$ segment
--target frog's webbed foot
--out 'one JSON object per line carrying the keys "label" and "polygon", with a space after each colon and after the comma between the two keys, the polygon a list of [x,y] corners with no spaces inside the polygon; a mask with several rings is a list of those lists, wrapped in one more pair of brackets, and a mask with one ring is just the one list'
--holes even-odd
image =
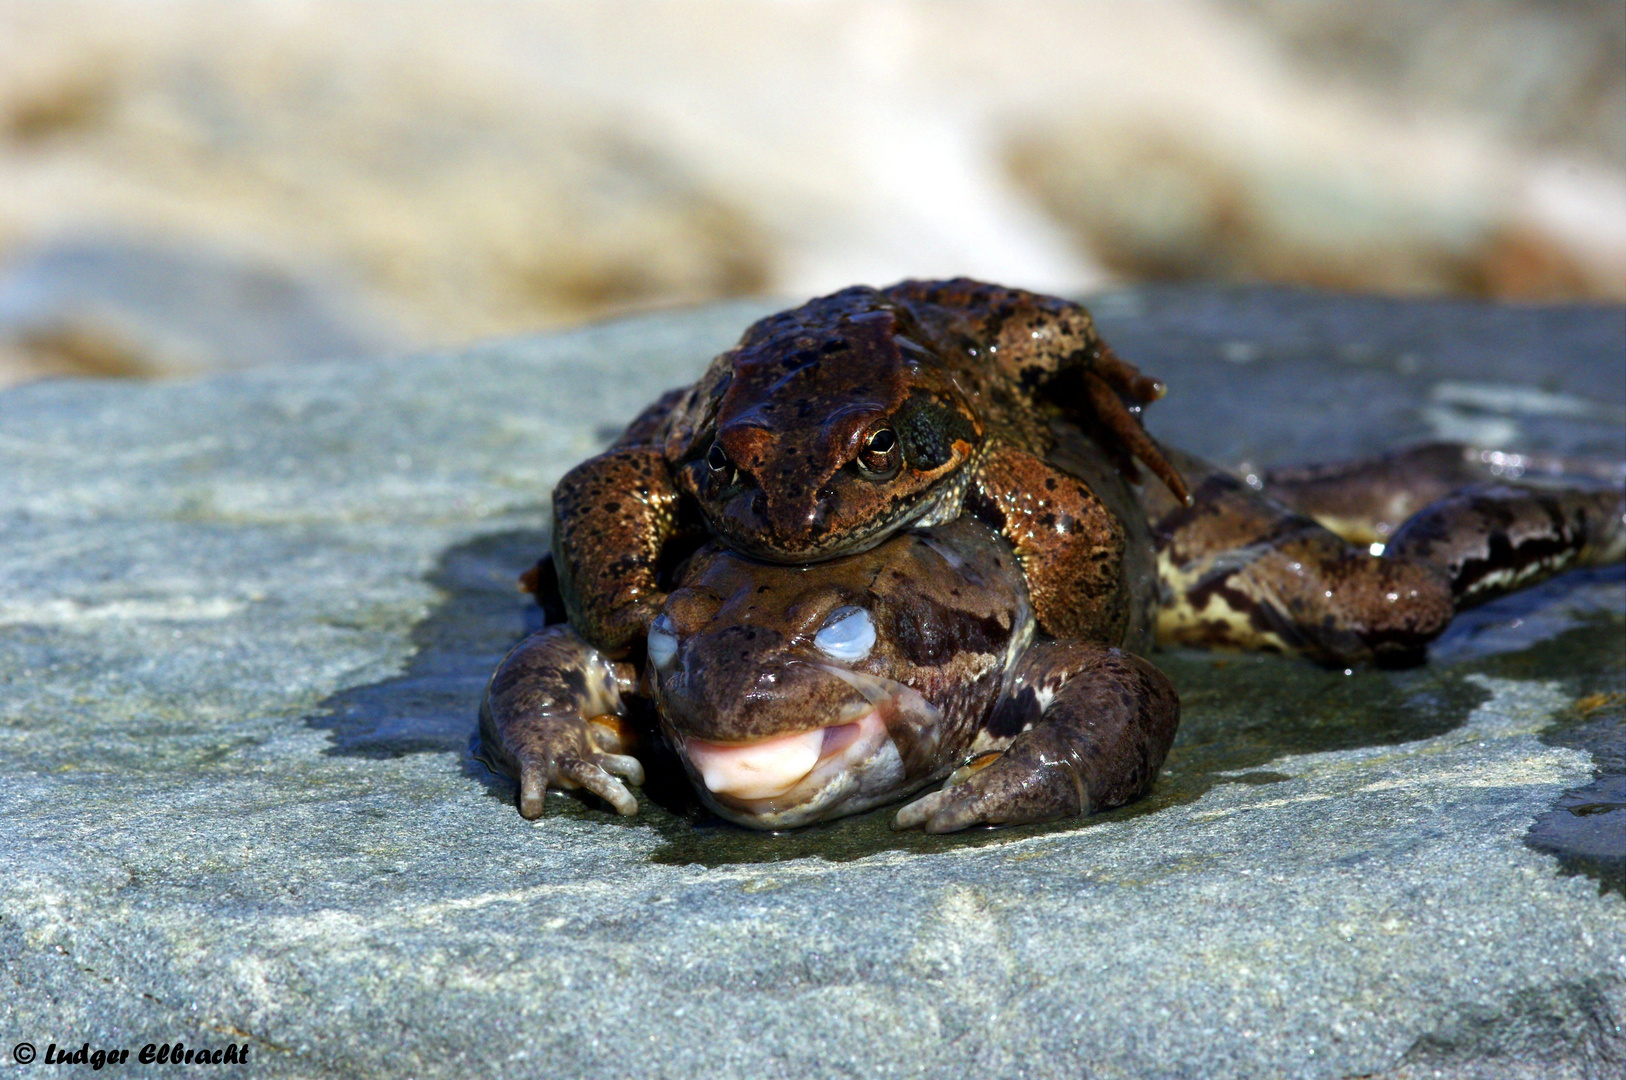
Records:
{"label": "frog's webbed foot", "polygon": [[482,703],[480,719],[480,755],[489,765],[519,781],[519,811],[527,820],[540,817],[547,788],[586,789],[603,799],[622,815],[636,814],[638,804],[623,782],[641,786],[644,777],[641,762],[626,753],[634,740],[625,719],[621,693],[630,691],[634,682],[628,665],[611,663],[568,626],[553,626],[532,635],[513,649],[494,672]]}
{"label": "frog's webbed foot", "polygon": [[988,727],[988,739],[1009,745],[976,755],[949,778],[944,787],[902,807],[893,822],[896,829],[922,827],[929,832],[955,831],[976,825],[1005,825],[1030,823],[1100,811],[1132,800],[1148,792],[1170,747],[1179,719],[1179,699],[1168,679],[1147,661],[1126,652],[1078,642],[1046,642],[1034,645],[1024,657],[1011,695],[999,708]]}
{"label": "frog's webbed foot", "polygon": [[[1191,495],[1182,476],[1145,431],[1137,415],[1140,405],[1150,404],[1163,396],[1167,389],[1162,382],[1142,375],[1136,368],[1116,356],[1105,344],[1100,343],[1094,364],[1084,374],[1085,396],[1096,418],[1106,431],[1128,454],[1142,463],[1163,483],[1179,502],[1190,504]],[[1120,395],[1128,396],[1138,404],[1133,410],[1125,406]]]}

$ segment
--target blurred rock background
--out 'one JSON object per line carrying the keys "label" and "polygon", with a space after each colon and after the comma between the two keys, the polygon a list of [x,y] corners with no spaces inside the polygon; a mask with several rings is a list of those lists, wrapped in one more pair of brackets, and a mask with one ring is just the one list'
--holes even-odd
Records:
{"label": "blurred rock background", "polygon": [[1060,292],[1168,278],[1263,280],[1392,293],[1439,293],[1517,299],[1626,299],[1626,6],[1619,1],[1237,0],[934,3],[878,0],[546,3],[349,0],[0,0],[0,384],[53,374],[164,376],[428,346],[551,326],[619,311],[752,293],[799,297],[856,282],[964,273]]}

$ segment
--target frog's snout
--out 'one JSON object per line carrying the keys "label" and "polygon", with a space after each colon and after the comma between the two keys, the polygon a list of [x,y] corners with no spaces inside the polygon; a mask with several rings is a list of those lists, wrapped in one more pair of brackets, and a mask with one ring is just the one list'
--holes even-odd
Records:
{"label": "frog's snout", "polygon": [[823,539],[830,531],[837,512],[837,495],[827,488],[779,490],[767,490],[748,480],[712,514],[712,522],[717,532],[739,551],[773,563],[794,564],[820,554]]}

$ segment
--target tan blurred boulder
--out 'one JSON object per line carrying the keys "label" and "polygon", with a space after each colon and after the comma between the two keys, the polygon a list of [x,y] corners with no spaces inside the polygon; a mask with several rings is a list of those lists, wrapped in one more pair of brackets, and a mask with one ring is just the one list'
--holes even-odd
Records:
{"label": "tan blurred boulder", "polygon": [[1614,3],[1540,4],[1517,0],[1469,5],[1430,0],[1294,3],[1287,0],[1223,0],[1209,33],[1194,43],[1195,21],[1160,27],[1165,70],[1182,73],[1170,82],[1100,79],[1093,94],[1077,94],[1050,110],[1030,110],[1005,143],[1012,175],[1114,274],[1131,279],[1193,278],[1286,281],[1366,291],[1448,293],[1531,299],[1626,298],[1626,19]]}
{"label": "tan blurred boulder", "polygon": [[399,338],[420,344],[441,343],[565,321],[608,311],[755,291],[767,280],[763,244],[748,214],[694,177],[637,116],[545,86],[528,86],[481,54],[500,49],[501,20],[484,24],[494,34],[475,49],[458,45],[459,16],[449,7],[406,7],[394,14],[369,4],[101,4],[69,1],[61,4],[0,3],[0,264],[84,233],[164,237],[184,249],[203,245],[248,252],[296,278],[330,269],[377,294]]}
{"label": "tan blurred boulder", "polygon": [[295,273],[245,253],[126,237],[84,237],[24,253],[0,273],[0,350],[17,374],[173,377],[278,364],[386,353],[402,347],[382,321],[369,315],[380,303],[335,280]]}
{"label": "tan blurred boulder", "polygon": [[[964,273],[1057,292],[1159,277],[1258,279],[1363,290],[1561,298],[1626,296],[1626,88],[1618,4],[1449,3],[1294,4],[1269,0],[934,2],[889,0],[789,4],[757,0],[555,0],[452,5],[421,0],[0,0],[0,266],[78,237],[141,236],[188,250],[238,251],[297,281],[347,281],[396,341],[431,346],[646,307],[750,293],[806,295],[858,282]],[[83,343],[52,347],[88,372],[131,365],[113,349]]]}

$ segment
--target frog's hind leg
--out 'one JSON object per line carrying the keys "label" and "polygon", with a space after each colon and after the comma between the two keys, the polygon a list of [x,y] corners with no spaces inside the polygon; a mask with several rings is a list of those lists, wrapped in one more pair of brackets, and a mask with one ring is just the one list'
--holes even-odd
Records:
{"label": "frog's hind leg", "polygon": [[923,827],[930,832],[948,832],[976,825],[1022,824],[1106,810],[1139,798],[1149,790],[1171,746],[1180,716],[1178,696],[1166,676],[1146,660],[1124,651],[1083,642],[1038,642],[1023,656],[1010,693],[998,707],[974,749],[979,751],[939,789],[901,808],[895,819],[895,828]]}
{"label": "frog's hind leg", "polygon": [[1341,662],[1378,656],[1413,655],[1446,628],[1455,610],[1447,574],[1433,565],[1381,557],[1345,541],[1321,525],[1258,493],[1243,481],[1189,458],[1180,467],[1197,482],[1190,508],[1150,499],[1160,587],[1157,632],[1158,643],[1305,653],[1324,660]]}
{"label": "frog's hind leg", "polygon": [[1263,470],[1239,469],[1254,488],[1297,512],[1313,518],[1348,541],[1365,546],[1387,544],[1397,527],[1428,505],[1470,487],[1491,483],[1521,486],[1573,479],[1619,483],[1626,481],[1626,463],[1619,461],[1488,450],[1459,443],[1433,442],[1371,458]]}
{"label": "frog's hind leg", "polygon": [[1626,489],[1604,481],[1586,485],[1577,480],[1566,486],[1475,485],[1432,503],[1406,520],[1394,531],[1385,551],[1386,558],[1438,567],[1448,577],[1457,611],[1472,606],[1571,569],[1607,565],[1626,557]]}
{"label": "frog's hind leg", "polygon": [[[1153,504],[1162,593],[1157,627],[1160,642],[1295,651],[1337,662],[1416,653],[1445,628],[1456,611],[1564,570],[1619,560],[1626,551],[1626,490],[1608,481],[1572,480],[1562,487],[1479,484],[1426,503],[1388,533],[1388,545],[1350,543],[1312,519],[1260,493],[1249,484],[1190,459],[1181,463],[1188,476],[1202,476],[1192,508]],[[1366,508],[1396,505],[1386,494],[1366,499]],[[1438,469],[1430,483],[1445,484],[1453,467]]]}
{"label": "frog's hind leg", "polygon": [[1312,518],[1347,540],[1394,558],[1425,562],[1441,568],[1448,575],[1458,611],[1565,570],[1619,561],[1626,546],[1626,526],[1622,522],[1626,461],[1488,450],[1457,443],[1431,443],[1365,460],[1273,470],[1254,476],[1265,494]]}
{"label": "frog's hind leg", "polygon": [[[984,362],[1000,370],[1011,387],[1020,387],[1029,407],[1036,405],[1057,409],[1064,418],[1089,426],[1131,472],[1137,459],[1180,501],[1187,500],[1188,490],[1181,476],[1146,433],[1139,419],[1141,408],[1162,398],[1167,387],[1119,356],[1101,339],[1089,310],[1074,301],[964,278],[934,281],[906,280],[884,290],[886,296],[907,306],[923,335],[942,349],[958,349],[979,336],[988,337]],[[966,312],[982,312],[982,325],[975,329],[966,324]]]}

